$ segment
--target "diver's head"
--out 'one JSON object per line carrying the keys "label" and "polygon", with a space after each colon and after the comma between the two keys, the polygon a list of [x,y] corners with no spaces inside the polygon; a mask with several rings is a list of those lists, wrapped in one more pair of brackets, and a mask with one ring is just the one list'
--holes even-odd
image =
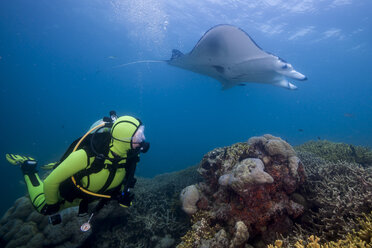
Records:
{"label": "diver's head", "polygon": [[147,151],[149,145],[145,142],[144,127],[139,119],[137,119],[131,116],[122,116],[117,119],[114,123],[111,129],[111,135],[110,150],[118,156],[123,157],[127,156],[128,151],[132,149],[133,150],[138,150],[143,152]]}

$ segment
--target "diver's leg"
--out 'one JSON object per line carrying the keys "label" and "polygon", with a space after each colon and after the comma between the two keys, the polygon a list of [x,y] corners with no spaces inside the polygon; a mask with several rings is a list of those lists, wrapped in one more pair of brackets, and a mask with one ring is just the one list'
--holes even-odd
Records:
{"label": "diver's leg", "polygon": [[44,206],[45,204],[45,199],[43,189],[43,183],[38,176],[36,168],[37,162],[34,158],[26,156],[19,155],[13,154],[6,154],[6,158],[8,162],[16,166],[20,166],[21,169],[24,176],[24,179],[26,183],[32,204],[39,213]]}
{"label": "diver's leg", "polygon": [[[27,187],[32,204],[37,211],[39,212],[41,211],[45,204],[45,198],[43,188],[43,183],[40,179],[37,173],[36,169],[36,165],[34,165],[34,168],[30,168],[30,166],[22,164],[21,167]],[[29,167],[25,170],[24,167]]]}

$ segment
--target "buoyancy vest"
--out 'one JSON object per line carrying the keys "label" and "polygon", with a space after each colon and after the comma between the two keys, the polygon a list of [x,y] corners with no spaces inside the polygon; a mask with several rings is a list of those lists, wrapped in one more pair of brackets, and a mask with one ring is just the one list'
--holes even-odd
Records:
{"label": "buoyancy vest", "polygon": [[[84,188],[88,188],[90,183],[89,176],[94,173],[98,173],[102,170],[105,169],[109,170],[109,175],[104,185],[97,193],[103,193],[111,195],[118,194],[122,185],[127,184],[128,180],[133,181],[133,173],[127,173],[131,170],[134,170],[136,165],[139,160],[139,155],[133,156],[127,158],[126,162],[121,164],[113,162],[107,166],[105,163],[105,157],[107,157],[109,152],[109,144],[111,137],[109,132],[103,132],[101,133],[89,134],[82,142],[79,147],[85,151],[87,155],[87,165],[86,169],[80,171],[74,175],[77,183],[81,186],[81,180],[86,176],[86,184]],[[85,193],[78,189],[74,184],[70,178],[61,183],[59,188],[60,194],[65,200],[71,202],[78,198],[82,199],[89,202],[99,198]],[[116,172],[118,168],[125,168],[126,172],[124,180],[120,185],[113,189],[106,191],[111,184],[115,176]],[[80,138],[71,144],[56,166],[58,166],[70,154]],[[92,158],[95,160],[91,163]],[[132,178],[128,177],[132,174]]]}

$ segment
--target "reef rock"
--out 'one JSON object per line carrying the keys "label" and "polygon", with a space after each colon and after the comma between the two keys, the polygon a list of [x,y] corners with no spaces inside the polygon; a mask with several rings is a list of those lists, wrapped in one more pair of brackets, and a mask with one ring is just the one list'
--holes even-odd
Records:
{"label": "reef rock", "polygon": [[200,163],[198,170],[205,180],[194,187],[199,187],[199,199],[196,205],[198,210],[206,212],[209,217],[208,223],[212,225],[216,233],[223,229],[226,231],[230,243],[220,247],[244,247],[249,237],[261,236],[263,240],[274,232],[284,232],[293,224],[292,220],[304,213],[304,206],[291,200],[291,196],[305,180],[305,172],[302,164],[293,148],[286,141],[271,135],[266,135],[259,137],[253,137],[246,143],[238,143],[229,147],[218,148],[206,154]]}
{"label": "reef rock", "polygon": [[243,221],[237,221],[235,225],[235,232],[234,237],[231,244],[230,243],[230,248],[238,247],[245,243],[248,240],[249,236],[248,230],[246,226]]}

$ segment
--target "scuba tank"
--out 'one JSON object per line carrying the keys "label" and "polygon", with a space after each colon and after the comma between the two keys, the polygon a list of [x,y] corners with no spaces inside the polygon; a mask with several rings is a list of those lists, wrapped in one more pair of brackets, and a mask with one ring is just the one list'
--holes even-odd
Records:
{"label": "scuba tank", "polygon": [[[93,123],[89,129],[90,131],[99,125],[106,123],[112,123],[116,121],[118,117],[115,111],[110,111],[110,117],[104,117],[101,119],[100,119]],[[90,133],[96,133],[109,132],[110,130],[110,128],[108,127],[102,127],[104,128],[100,128],[93,131]]]}

